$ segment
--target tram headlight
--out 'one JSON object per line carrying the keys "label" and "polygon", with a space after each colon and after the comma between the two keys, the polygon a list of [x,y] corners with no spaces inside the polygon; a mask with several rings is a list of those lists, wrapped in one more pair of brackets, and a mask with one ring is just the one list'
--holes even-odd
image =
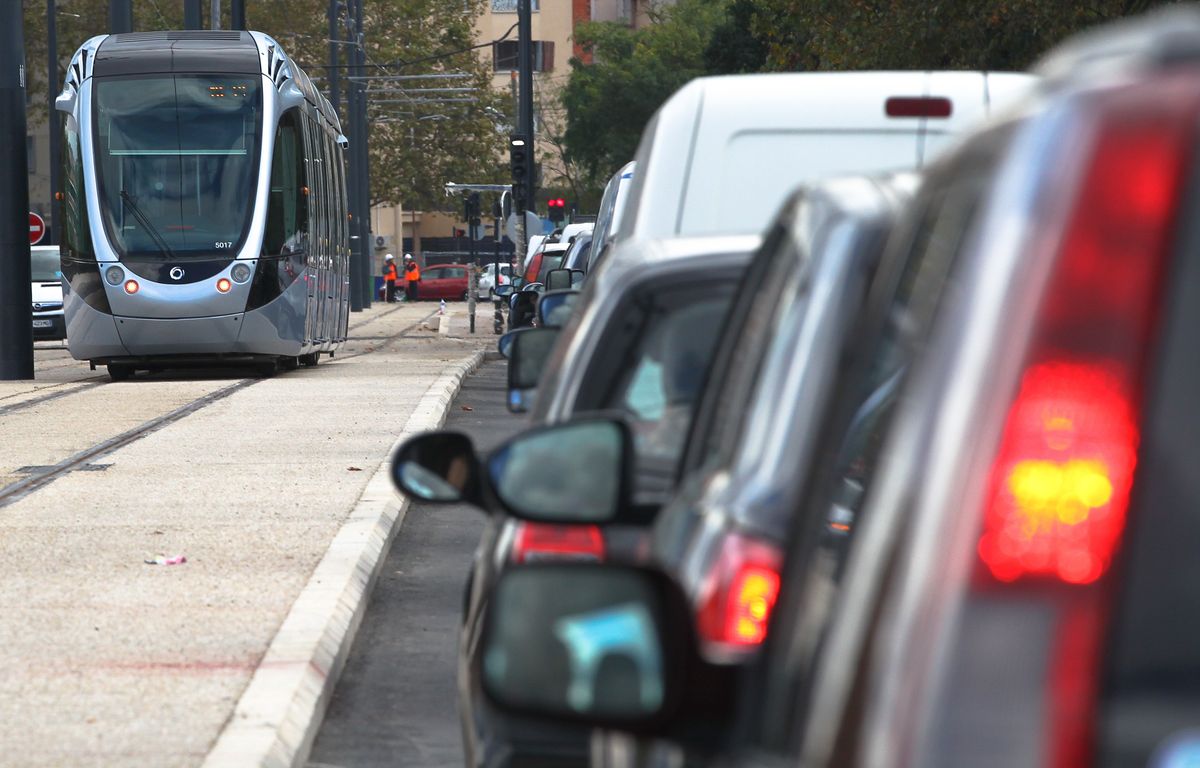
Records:
{"label": "tram headlight", "polygon": [[113,286],[117,286],[121,284],[124,279],[125,274],[123,268],[116,266],[110,266],[105,272],[105,278],[108,283]]}
{"label": "tram headlight", "polygon": [[231,276],[234,281],[238,283],[245,283],[251,278],[251,269],[247,264],[241,263],[236,263],[231,270]]}
{"label": "tram headlight", "polygon": [[232,289],[232,284],[228,278],[219,278],[215,286],[220,293],[227,293]]}

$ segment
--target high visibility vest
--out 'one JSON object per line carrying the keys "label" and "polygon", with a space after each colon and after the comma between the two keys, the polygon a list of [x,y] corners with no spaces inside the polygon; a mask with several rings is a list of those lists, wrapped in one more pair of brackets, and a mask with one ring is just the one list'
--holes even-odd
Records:
{"label": "high visibility vest", "polygon": [[418,281],[421,279],[419,266],[414,262],[410,262],[406,269],[405,274],[407,281]]}
{"label": "high visibility vest", "polygon": [[385,282],[396,282],[398,275],[396,267],[394,263],[388,263],[385,268],[384,275]]}

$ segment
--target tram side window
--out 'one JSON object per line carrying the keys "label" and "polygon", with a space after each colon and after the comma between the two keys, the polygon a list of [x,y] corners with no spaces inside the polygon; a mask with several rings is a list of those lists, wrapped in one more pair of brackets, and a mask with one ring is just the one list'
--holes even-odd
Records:
{"label": "tram side window", "polygon": [[94,259],[84,188],[84,170],[78,129],[72,125],[74,117],[67,117],[64,121],[64,138],[62,156],[63,186],[63,196],[60,210],[62,223],[62,250],[64,254],[74,258],[86,257]]}
{"label": "tram side window", "polygon": [[284,254],[304,250],[303,236],[307,215],[308,202],[303,191],[307,176],[303,157],[298,116],[294,109],[283,115],[276,133],[264,249],[266,255]]}

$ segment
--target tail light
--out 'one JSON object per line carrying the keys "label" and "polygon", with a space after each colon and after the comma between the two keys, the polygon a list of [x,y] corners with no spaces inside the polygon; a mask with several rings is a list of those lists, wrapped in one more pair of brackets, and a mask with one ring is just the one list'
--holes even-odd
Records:
{"label": "tail light", "polygon": [[[1097,98],[1098,120],[1076,200],[1040,307],[1017,392],[1008,412],[991,476],[978,546],[979,568],[972,595],[983,605],[989,597],[1050,613],[1050,653],[1044,674],[1044,757],[1049,766],[1090,764],[1091,736],[1107,602],[1104,582],[1124,532],[1138,449],[1142,380],[1148,342],[1155,330],[1159,291],[1196,130],[1197,90],[1178,80]],[[1010,624],[1011,651],[1018,654],[1026,635]]]}
{"label": "tail light", "polygon": [[702,588],[698,607],[697,628],[701,639],[719,651],[754,648],[766,639],[768,624],[779,592],[782,554],[774,545],[731,533],[723,539],[714,570]]}
{"label": "tail light", "polygon": [[513,541],[511,560],[516,563],[525,563],[539,560],[556,559],[573,559],[602,561],[606,553],[603,536],[599,528],[593,525],[559,525],[523,522],[518,524]]}

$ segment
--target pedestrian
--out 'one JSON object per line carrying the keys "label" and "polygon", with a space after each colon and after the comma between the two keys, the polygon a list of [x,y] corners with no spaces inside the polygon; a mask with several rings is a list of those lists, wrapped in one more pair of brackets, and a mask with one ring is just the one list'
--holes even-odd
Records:
{"label": "pedestrian", "polygon": [[398,271],[395,263],[393,254],[389,253],[385,257],[385,262],[383,272],[383,277],[385,284],[386,291],[385,298],[388,303],[394,303],[396,300],[396,284],[398,277]]}
{"label": "pedestrian", "polygon": [[406,280],[406,296],[409,301],[416,301],[418,298],[418,293],[421,276],[419,267],[411,255],[406,253],[404,256],[404,272]]}

